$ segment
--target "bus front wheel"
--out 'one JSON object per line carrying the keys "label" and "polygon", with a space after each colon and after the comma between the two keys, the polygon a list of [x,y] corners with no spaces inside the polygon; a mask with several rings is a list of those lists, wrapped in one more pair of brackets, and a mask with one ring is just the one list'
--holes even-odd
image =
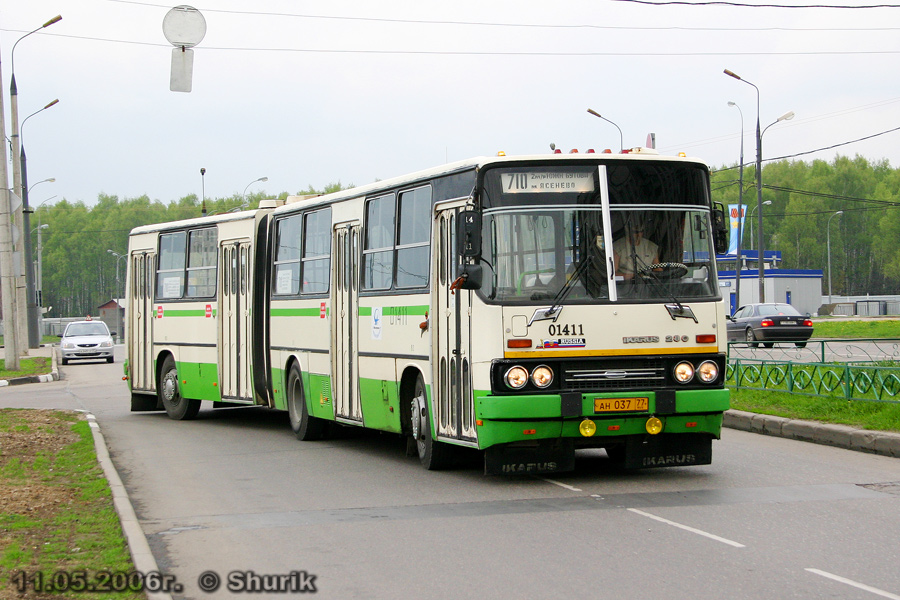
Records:
{"label": "bus front wheel", "polygon": [[197,416],[202,402],[196,399],[185,399],[180,393],[176,363],[171,356],[167,356],[163,363],[158,386],[158,390],[162,398],[163,404],[167,414],[173,420],[188,420],[193,419]]}
{"label": "bus front wheel", "polygon": [[321,439],[325,429],[326,422],[319,418],[310,416],[306,405],[301,373],[299,367],[294,363],[289,373],[287,384],[287,399],[289,416],[292,429],[299,440],[308,441]]}
{"label": "bus front wheel", "polygon": [[416,444],[417,452],[421,463],[427,470],[439,470],[448,467],[451,463],[451,455],[452,447],[447,444],[433,440],[428,414],[426,389],[423,378],[419,375],[417,377],[411,402],[411,433]]}

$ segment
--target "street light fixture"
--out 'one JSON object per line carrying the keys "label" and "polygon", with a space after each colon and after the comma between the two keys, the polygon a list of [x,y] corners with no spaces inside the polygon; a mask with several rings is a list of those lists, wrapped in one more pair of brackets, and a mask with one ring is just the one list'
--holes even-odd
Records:
{"label": "street light fixture", "polygon": [[[62,20],[61,15],[57,15],[40,26],[20,37],[13,45],[10,56],[11,74],[10,92],[11,148],[13,167],[13,190],[21,195],[22,200],[21,209],[15,210],[15,224],[22,231],[24,256],[31,256],[31,236],[28,204],[27,199],[27,183],[24,179],[20,139],[20,132],[18,112],[18,93],[15,75],[14,58],[16,47],[22,40],[39,31]],[[40,339],[36,330],[37,322],[32,318],[37,308],[28,299],[34,296],[33,272],[29,260],[25,266],[25,286],[16,295],[16,301],[18,306],[17,327],[21,335],[17,336],[20,344],[27,334],[29,348],[38,348]],[[53,105],[55,101],[45,106],[43,110]]]}
{"label": "street light fixture", "polygon": [[739,191],[738,212],[737,231],[736,254],[736,291],[735,295],[736,307],[742,306],[740,300],[741,275],[742,267],[741,250],[742,252],[742,236],[743,230],[742,225],[744,217],[743,199],[743,177],[744,155],[744,127],[742,111],[740,107],[734,101],[729,101],[728,106],[737,108],[739,112],[741,121],[741,137],[739,167]]}
{"label": "street light fixture", "polygon": [[250,182],[247,185],[242,193],[241,200],[242,198],[242,203],[240,206],[230,210],[229,212],[236,212],[248,207],[249,204],[246,200],[246,193],[248,188],[255,183],[260,182],[268,182],[268,177],[262,177]]}
{"label": "street light fixture", "polygon": [[829,217],[826,228],[827,232],[827,257],[828,277],[829,299],[829,304],[832,304],[832,289],[831,266],[830,237],[830,225],[831,221],[835,216],[842,215],[844,211],[837,211]]}
{"label": "street light fixture", "polygon": [[617,124],[605,117],[604,117],[592,109],[588,108],[587,112],[597,117],[614,125],[618,129],[620,136],[620,151],[624,149],[624,143],[621,128]]}
{"label": "street light fixture", "polygon": [[[756,148],[756,177],[758,217],[758,244],[759,258],[758,281],[760,302],[765,302],[765,271],[763,233],[762,212],[762,134],[766,131],[760,129],[760,95],[759,88],[754,84],[742,78],[730,70],[724,69],[725,74],[751,86],[756,90],[757,99]],[[788,112],[773,123],[766,127],[766,129],[772,125],[783,120],[788,120],[794,118],[794,112]]]}
{"label": "street light fixture", "polygon": [[41,183],[48,182],[54,182],[57,180],[56,179],[52,177],[37,182],[29,186],[28,190],[29,194],[31,190],[37,185]]}

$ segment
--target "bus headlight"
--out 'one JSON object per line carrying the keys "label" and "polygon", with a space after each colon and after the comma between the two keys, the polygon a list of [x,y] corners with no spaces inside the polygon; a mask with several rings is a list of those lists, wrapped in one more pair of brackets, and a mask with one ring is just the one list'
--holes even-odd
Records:
{"label": "bus headlight", "polygon": [[705,383],[710,383],[716,380],[718,375],[718,367],[716,363],[712,361],[706,361],[701,363],[697,369],[697,375],[700,380]]}
{"label": "bus headlight", "polygon": [[680,383],[688,383],[694,377],[694,368],[691,363],[684,361],[679,363],[678,363],[674,369],[674,378]]}
{"label": "bus headlight", "polygon": [[548,367],[543,365],[534,369],[531,375],[531,380],[535,386],[542,389],[547,387],[553,382],[553,371]]}
{"label": "bus headlight", "polygon": [[520,389],[526,385],[529,378],[527,370],[520,366],[514,366],[507,371],[504,377],[507,386],[513,389]]}

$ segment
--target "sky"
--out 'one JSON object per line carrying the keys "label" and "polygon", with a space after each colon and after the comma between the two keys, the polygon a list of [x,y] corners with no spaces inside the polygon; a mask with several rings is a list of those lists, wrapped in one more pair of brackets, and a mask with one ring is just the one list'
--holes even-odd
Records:
{"label": "sky", "polygon": [[[661,154],[687,153],[718,167],[738,163],[742,144],[745,162],[754,162],[757,113],[764,129],[763,159],[788,156],[807,161],[857,155],[900,168],[900,4],[865,9],[869,4],[846,0],[848,8],[803,8],[794,0],[763,8],[757,0],[718,3],[617,0],[455,0],[451,2],[393,1],[220,0],[191,4],[205,18],[206,35],[195,47],[190,93],[169,91],[173,47],[163,34],[163,18],[176,5],[128,0],[6,0],[0,4],[0,65],[7,137],[10,133],[9,76],[15,67],[20,121],[57,98],[59,103],[33,116],[23,128],[32,206],[65,200],[94,205],[101,193],[124,199],[145,195],[168,204],[190,194],[211,198],[263,192],[270,196],[333,184],[360,185],[475,156],[550,153],[550,143],[563,150],[620,149],[620,133],[625,147],[643,146],[652,131]],[[15,42],[58,14],[63,19],[23,40],[9,56]],[[768,127],[789,110],[797,116]],[[724,68],[740,75],[745,82],[724,75]],[[615,125],[586,112],[590,107]]]}

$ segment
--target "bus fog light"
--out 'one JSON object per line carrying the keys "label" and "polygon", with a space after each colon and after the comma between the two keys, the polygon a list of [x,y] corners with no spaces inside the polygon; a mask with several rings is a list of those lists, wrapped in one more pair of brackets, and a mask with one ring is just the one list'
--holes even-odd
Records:
{"label": "bus fog light", "polygon": [[691,363],[685,361],[677,364],[673,372],[676,380],[680,383],[688,383],[693,377],[694,373],[694,369]]}
{"label": "bus fog light", "polygon": [[539,388],[546,388],[553,382],[553,371],[548,367],[543,365],[534,369],[531,375],[531,379],[535,386]]}
{"label": "bus fog light", "polygon": [[718,375],[718,367],[716,363],[712,361],[704,361],[697,369],[697,375],[699,379],[705,383],[710,383],[716,380]]}
{"label": "bus fog light", "polygon": [[526,385],[529,377],[526,369],[520,366],[514,366],[507,371],[504,377],[507,386],[513,389],[520,389]]}
{"label": "bus fog light", "polygon": [[659,418],[655,417],[650,417],[647,421],[645,425],[646,430],[649,434],[654,435],[658,434],[662,431],[663,427],[663,423]]}
{"label": "bus fog light", "polygon": [[592,437],[596,433],[597,427],[595,422],[589,419],[584,419],[579,425],[579,431],[582,436],[587,437]]}

